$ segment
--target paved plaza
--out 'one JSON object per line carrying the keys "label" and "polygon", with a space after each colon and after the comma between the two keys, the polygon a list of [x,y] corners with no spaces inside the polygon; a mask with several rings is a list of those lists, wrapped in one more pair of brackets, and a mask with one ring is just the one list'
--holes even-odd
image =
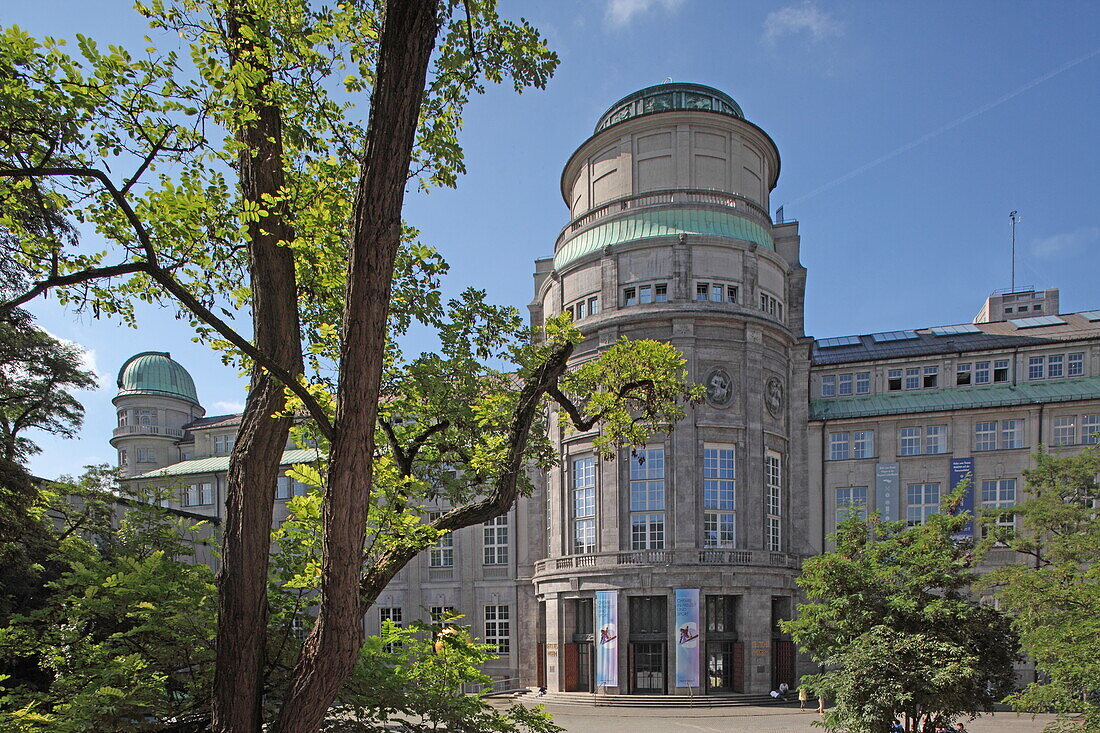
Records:
{"label": "paved plaza", "polygon": [[[665,708],[588,708],[579,706],[550,704],[545,706],[553,716],[556,723],[571,733],[819,733],[822,729],[810,725],[818,716],[814,713],[785,707],[751,706],[705,709]],[[1045,725],[1053,720],[1053,715],[1026,716],[1003,712],[984,716],[966,725],[972,733],[1040,733]]]}

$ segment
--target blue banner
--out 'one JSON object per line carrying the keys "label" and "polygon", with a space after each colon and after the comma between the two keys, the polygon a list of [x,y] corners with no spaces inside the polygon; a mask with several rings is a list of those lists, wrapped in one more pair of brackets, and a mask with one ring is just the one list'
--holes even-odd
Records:
{"label": "blue banner", "polygon": [[675,589],[675,609],[677,644],[676,649],[676,687],[700,687],[700,591],[696,589]]}
{"label": "blue banner", "polygon": [[596,687],[618,686],[618,591],[597,591],[595,595],[595,611],[597,632],[596,637]]}
{"label": "blue banner", "polygon": [[[965,479],[970,479],[970,483],[965,492],[956,513],[967,511],[973,515],[975,490],[973,473],[974,467],[974,458],[956,458],[951,460],[950,473],[950,487],[953,492]],[[974,524],[973,519],[958,532],[953,535],[954,538],[972,538],[974,534]]]}
{"label": "blue banner", "polygon": [[899,493],[899,464],[895,462],[876,463],[875,474],[875,510],[879,513],[881,521],[888,522],[898,521],[899,517],[900,498]]}

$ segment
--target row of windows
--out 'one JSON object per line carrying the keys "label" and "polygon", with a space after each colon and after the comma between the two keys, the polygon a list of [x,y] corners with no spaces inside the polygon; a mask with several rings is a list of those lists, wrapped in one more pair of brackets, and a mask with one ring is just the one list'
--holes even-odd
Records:
{"label": "row of windows", "polygon": [[[973,452],[1018,449],[1024,448],[1024,419],[1005,419],[974,422]],[[1093,445],[1100,443],[1100,413],[1054,417],[1050,443],[1057,446],[1082,444]],[[947,425],[942,425],[902,427],[898,431],[898,456],[941,454],[947,452]],[[867,430],[829,432],[829,460],[839,460],[875,458],[875,432]]]}
{"label": "row of windows", "polygon": [[[134,452],[137,463],[155,463],[159,462],[158,450],[154,448],[137,448]],[[127,449],[118,449],[118,456],[119,466],[127,466],[129,459],[129,453]]]}
{"label": "row of windows", "polygon": [[[507,565],[509,556],[509,532],[507,515],[502,515],[482,524],[483,551],[483,564],[487,566]],[[450,568],[454,566],[454,534],[449,532],[440,537],[429,549],[429,568]],[[429,512],[428,521],[433,521],[442,515],[441,511]]]}
{"label": "row of windows", "polygon": [[[955,386],[963,386],[1009,383],[1011,379],[1011,358],[960,362],[955,367]],[[1066,377],[1079,377],[1084,375],[1084,352],[1028,357],[1028,380],[1054,379]],[[887,391],[906,391],[940,388],[940,367],[935,365],[893,368],[887,371]],[[819,393],[822,398],[866,394],[870,394],[870,372],[851,373],[821,376]]]}
{"label": "row of windows", "polygon": [[158,412],[154,409],[125,409],[118,412],[118,425],[121,427],[130,425],[133,418],[133,424],[138,425],[155,426],[159,424]]}
{"label": "row of windows", "polygon": [[[497,653],[506,654],[510,652],[510,609],[509,605],[494,604],[484,606],[483,616],[484,624],[484,643],[495,647]],[[379,619],[380,625],[389,622],[398,627],[403,627],[403,609],[399,607],[379,607]],[[434,606],[429,609],[429,614],[433,622],[438,622],[447,617],[454,614],[455,608],[448,606]]]}
{"label": "row of windows", "polygon": [[[936,482],[908,483],[905,488],[905,518],[908,526],[915,526],[923,523],[932,514],[938,512],[941,499],[941,482]],[[1017,503],[1017,480],[1013,479],[989,479],[980,481],[980,493],[981,507],[986,510],[990,510],[1013,506]],[[868,487],[841,487],[835,489],[836,509],[836,523],[838,524],[854,516],[862,519],[867,517],[868,497]],[[1011,518],[998,518],[997,524],[1010,527],[1014,524]]]}
{"label": "row of windows", "polygon": [[[651,448],[636,451],[630,461],[629,486],[630,514],[630,549],[635,550],[665,549],[666,471],[664,448]],[[702,497],[703,501],[703,542],[705,548],[732,548],[736,546],[736,463],[734,446],[705,445],[703,451]],[[572,460],[572,553],[586,554],[596,551],[596,465],[594,457],[583,457]],[[781,547],[782,493],[781,455],[770,450],[765,457],[767,514],[766,525],[767,547],[775,552]]]}

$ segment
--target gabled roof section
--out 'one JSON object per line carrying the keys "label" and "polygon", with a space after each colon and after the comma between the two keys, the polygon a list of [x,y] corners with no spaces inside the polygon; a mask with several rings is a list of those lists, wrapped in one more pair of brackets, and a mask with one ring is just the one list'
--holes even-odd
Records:
{"label": "gabled roof section", "polygon": [[[206,458],[183,461],[152,471],[132,477],[126,480],[141,479],[152,479],[181,476],[215,473],[228,471],[230,456],[215,456]],[[324,457],[316,448],[283,451],[280,466],[289,466],[302,463],[311,463]]]}
{"label": "gabled roof section", "polygon": [[1068,379],[1010,385],[998,385],[925,390],[846,398],[813,399],[810,403],[810,420],[825,420],[987,408],[1100,399],[1100,376],[1078,379]]}
{"label": "gabled roof section", "polygon": [[[1055,344],[1060,342],[1100,338],[1100,318],[1093,317],[1100,310],[1011,321],[953,325],[855,336],[834,337],[815,341],[813,349],[813,366],[819,366],[900,358],[908,358]],[[1020,320],[1028,321],[1022,325],[1017,325]]]}

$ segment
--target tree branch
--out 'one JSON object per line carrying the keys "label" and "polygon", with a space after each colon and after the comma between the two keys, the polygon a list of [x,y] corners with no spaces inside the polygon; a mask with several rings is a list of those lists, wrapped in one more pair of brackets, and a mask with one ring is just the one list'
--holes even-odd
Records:
{"label": "tree branch", "polygon": [[[582,432],[589,430],[609,413],[609,409],[603,410],[587,418],[583,416],[579,407],[566,395],[560,389],[556,382],[547,388],[547,394],[566,411],[575,427]],[[618,398],[626,398],[633,390],[645,387],[651,391],[653,387],[652,380],[639,380],[628,382],[619,388],[617,394]]]}
{"label": "tree branch", "polygon": [[[333,434],[332,422],[321,406],[301,382],[243,337],[205,306],[164,268],[159,266],[157,254],[147,231],[125,196],[104,172],[94,168],[62,166],[18,169],[0,169],[0,177],[24,178],[49,176],[93,178],[100,182],[127,219],[145,255],[145,263],[128,263],[132,269],[126,272],[144,272],[194,314],[242,352],[270,373],[301,400],[325,437],[331,441]],[[95,278],[90,270],[59,277],[64,278],[77,278],[72,282],[84,282]],[[29,299],[21,296],[2,305],[0,316]],[[30,292],[37,294],[48,288],[35,286]],[[112,268],[98,268],[105,271]]]}

